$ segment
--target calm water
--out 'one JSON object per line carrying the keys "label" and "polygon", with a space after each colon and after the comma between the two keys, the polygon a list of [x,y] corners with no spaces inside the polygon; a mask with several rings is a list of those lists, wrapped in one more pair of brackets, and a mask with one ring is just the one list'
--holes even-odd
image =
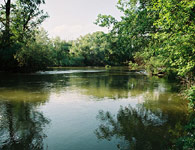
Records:
{"label": "calm water", "polygon": [[177,92],[178,88],[175,83],[166,81],[165,79],[151,78],[139,73],[131,72],[127,69],[121,68],[106,70],[103,68],[69,68],[65,69],[30,74],[10,74],[0,73],[0,149],[3,150],[93,150],[130,150],[128,149],[148,150],[152,149],[156,150],[167,149],[170,145],[180,134],[182,126],[186,123],[186,102],[181,99]]}

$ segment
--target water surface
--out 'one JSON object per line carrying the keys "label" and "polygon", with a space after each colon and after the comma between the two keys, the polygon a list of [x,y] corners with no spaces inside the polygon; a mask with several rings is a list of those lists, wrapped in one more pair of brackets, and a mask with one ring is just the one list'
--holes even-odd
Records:
{"label": "water surface", "polygon": [[178,86],[173,82],[157,78],[150,78],[139,72],[134,72],[130,71],[126,68],[115,68],[107,70],[103,68],[64,68],[30,74],[10,74],[0,73],[0,149],[5,150],[99,150],[119,150],[117,149],[127,150],[131,149],[146,150],[152,149],[156,150],[167,149],[181,133],[181,130],[186,121],[186,103],[178,94]]}

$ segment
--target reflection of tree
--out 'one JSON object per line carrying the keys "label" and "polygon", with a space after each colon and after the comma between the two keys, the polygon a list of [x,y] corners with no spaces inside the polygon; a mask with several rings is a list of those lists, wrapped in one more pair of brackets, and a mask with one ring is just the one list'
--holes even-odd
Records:
{"label": "reflection of tree", "polygon": [[[117,99],[128,98],[129,95],[134,96],[139,96],[147,92],[153,92],[156,90],[160,92],[165,92],[160,90],[165,89],[167,93],[167,91],[171,91],[175,92],[176,90],[171,88],[173,87],[169,84],[168,84],[166,80],[162,79],[155,78],[151,78],[131,72],[122,70],[112,70],[105,72],[90,72],[90,69],[89,72],[81,72],[66,74],[36,74],[32,75],[26,74],[27,75],[7,74],[0,74],[0,87],[6,87],[1,89],[0,90],[0,99],[11,100],[19,99],[26,101],[28,96],[28,101],[40,101],[43,97],[45,95],[52,90],[55,90],[56,93],[67,90],[67,87],[71,87],[72,89],[77,91],[81,91],[81,94],[88,95],[98,98],[99,100],[105,98],[113,99]],[[18,96],[13,96],[12,92]]]}
{"label": "reflection of tree", "polygon": [[69,82],[70,82],[71,85],[75,85],[77,89],[82,91],[82,94],[87,95],[93,96],[100,99],[107,98],[112,99],[116,99],[128,98],[130,94],[131,95],[136,97],[142,95],[146,92],[150,92],[151,93],[155,91],[158,91],[162,93],[164,92],[171,91],[175,92],[176,90],[172,88],[171,84],[170,84],[164,79],[160,79],[152,77],[152,78],[134,73],[130,72],[100,72],[98,73],[87,73],[75,74],[76,78],[70,78]]}
{"label": "reflection of tree", "polygon": [[1,102],[0,107],[0,118],[0,149],[5,150],[9,150],[7,149],[14,150],[39,150],[43,149],[43,139],[46,137],[43,131],[45,125],[49,124],[49,120],[43,116],[43,114],[37,110],[36,109],[32,104],[23,102],[16,103],[8,102]]}
{"label": "reflection of tree", "polygon": [[65,90],[66,85],[67,86],[69,79],[69,77],[65,77],[62,75],[42,75],[36,74],[32,75],[28,74],[1,74],[0,72],[0,79],[1,77],[0,84],[0,100],[17,101],[35,102],[38,104],[45,103],[48,99],[51,90],[55,90],[55,92],[57,92],[61,90]]}
{"label": "reflection of tree", "polygon": [[116,146],[120,149],[132,149],[143,150],[156,149],[160,150],[163,149],[167,149],[173,141],[172,140],[176,138],[180,133],[179,133],[181,125],[181,117],[184,118],[184,116],[175,116],[179,119],[175,119],[171,122],[168,114],[163,115],[161,111],[152,112],[144,107],[143,105],[139,105],[135,108],[132,108],[131,106],[123,108],[121,107],[116,117],[111,114],[110,112],[106,112],[100,111],[97,117],[101,122],[101,124],[95,132],[98,139],[103,139],[110,140],[113,138],[117,138],[121,142]]}

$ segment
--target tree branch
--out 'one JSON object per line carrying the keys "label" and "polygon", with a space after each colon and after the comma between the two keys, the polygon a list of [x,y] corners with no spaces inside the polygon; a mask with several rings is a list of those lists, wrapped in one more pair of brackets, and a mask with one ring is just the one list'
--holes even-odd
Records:
{"label": "tree branch", "polygon": [[6,19],[2,20],[4,19],[0,17],[0,21],[5,27],[5,23],[3,21]]}
{"label": "tree branch", "polygon": [[31,19],[31,14],[32,16],[33,12],[32,10],[29,15],[28,16],[28,17],[23,26],[23,31],[25,31],[28,24]]}

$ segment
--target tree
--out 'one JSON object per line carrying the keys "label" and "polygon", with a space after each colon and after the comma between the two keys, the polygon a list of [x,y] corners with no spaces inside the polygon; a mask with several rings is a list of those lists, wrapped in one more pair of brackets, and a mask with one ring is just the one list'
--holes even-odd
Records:
{"label": "tree", "polygon": [[1,9],[3,10],[4,8],[4,12],[2,11],[0,11],[0,19],[1,23],[4,27],[3,38],[1,39],[6,39],[1,42],[5,42],[6,45],[9,45],[10,43],[10,33],[11,35],[10,30],[10,21],[11,5],[11,0],[7,0],[7,1],[5,0],[4,3],[4,5],[1,5]]}
{"label": "tree", "polygon": [[1,4],[0,17],[0,27],[1,25],[0,34],[0,40],[1,38],[0,47],[0,63],[1,61],[0,69],[3,70],[17,70],[19,64],[15,58],[14,55],[16,55],[26,43],[34,37],[35,33],[35,31],[40,24],[49,16],[41,10],[40,9],[40,5],[45,3],[45,1],[43,0],[18,0],[14,1],[8,0],[4,0],[5,4]]}
{"label": "tree", "polygon": [[73,43],[71,50],[71,54],[72,52],[75,56],[83,59],[83,63],[84,65],[95,66],[103,66],[109,63],[108,60],[108,54],[110,50],[110,46],[108,42],[107,36],[105,33],[101,32],[96,32],[92,34],[88,34],[82,37],[81,37],[74,42]]}
{"label": "tree", "polygon": [[52,53],[52,58],[54,62],[53,66],[67,66],[71,65],[71,60],[70,55],[69,51],[70,53],[71,42],[67,42],[63,40],[60,39],[60,37],[56,37],[56,38],[50,40],[50,44],[49,48],[51,49]]}
{"label": "tree", "polygon": [[118,3],[117,7],[123,14],[120,21],[118,21],[113,17],[109,15],[108,16],[104,15],[99,15],[95,23],[101,26],[111,28],[110,36],[113,53],[116,61],[120,63],[128,63],[130,60],[134,62],[135,61],[133,55],[134,57],[135,52],[142,51],[148,46],[149,42],[151,39],[150,33],[154,32],[155,30],[154,25],[153,27],[154,18],[147,15],[151,12],[147,10],[147,7],[151,5],[151,1],[139,0],[130,1],[128,0],[119,0]]}
{"label": "tree", "polygon": [[162,1],[152,0],[152,7],[148,8],[150,10],[159,12],[159,18],[153,23],[158,30],[159,31],[152,34],[152,35],[155,40],[155,45],[156,45],[155,49],[156,57],[160,57],[165,64],[167,69],[177,73],[177,75],[185,77],[188,79],[192,79],[195,72],[195,38],[194,34],[195,28],[195,22],[194,18],[195,16],[194,12],[195,8],[195,2],[192,0],[179,0],[181,1],[175,0]]}
{"label": "tree", "polygon": [[18,70],[21,72],[32,72],[42,69],[40,70],[44,69],[49,66],[52,65],[54,60],[53,61],[52,55],[53,53],[49,46],[49,40],[47,36],[47,32],[44,30],[43,29],[35,31],[34,39],[32,39],[32,38],[25,42],[25,43],[20,49],[14,56],[18,63]]}

